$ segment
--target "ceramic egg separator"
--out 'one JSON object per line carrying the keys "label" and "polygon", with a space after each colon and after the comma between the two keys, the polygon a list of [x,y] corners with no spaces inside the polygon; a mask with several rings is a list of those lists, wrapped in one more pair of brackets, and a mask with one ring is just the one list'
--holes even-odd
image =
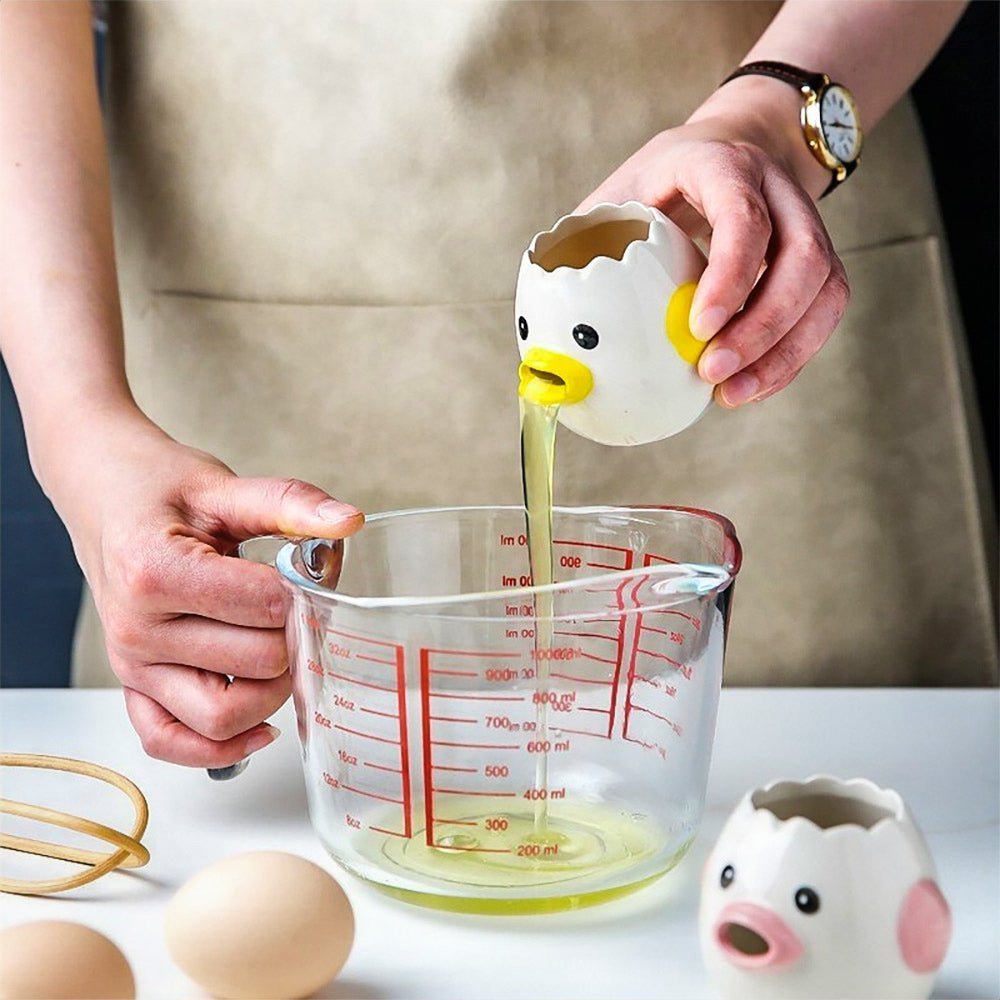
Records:
{"label": "ceramic egg separator", "polygon": [[536,235],[522,257],[515,292],[515,322],[520,354],[519,396],[541,406],[559,406],[558,421],[573,432],[607,445],[645,444],[676,434],[693,424],[710,404],[714,388],[699,376],[696,365],[707,344],[691,334],[689,318],[696,287],[707,263],[704,255],[682,230],[656,209],[634,201],[622,205],[598,204],[585,213],[564,216],[550,229]]}

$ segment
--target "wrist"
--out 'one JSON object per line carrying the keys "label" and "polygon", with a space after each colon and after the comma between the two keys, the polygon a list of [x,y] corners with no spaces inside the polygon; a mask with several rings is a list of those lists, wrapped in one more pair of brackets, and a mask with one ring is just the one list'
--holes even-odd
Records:
{"label": "wrist", "polygon": [[830,183],[830,171],[817,161],[807,146],[800,121],[802,95],[786,82],[762,76],[744,76],[731,81],[711,94],[708,98],[688,119],[688,123],[710,127],[717,138],[752,143],[765,151],[816,201]]}
{"label": "wrist", "polygon": [[90,399],[77,405],[64,401],[48,408],[43,418],[33,421],[27,418],[25,424],[29,455],[33,471],[44,492],[64,519],[77,498],[86,493],[80,486],[102,472],[113,461],[112,456],[130,447],[129,442],[167,443],[172,440],[140,410],[129,394],[99,400]]}

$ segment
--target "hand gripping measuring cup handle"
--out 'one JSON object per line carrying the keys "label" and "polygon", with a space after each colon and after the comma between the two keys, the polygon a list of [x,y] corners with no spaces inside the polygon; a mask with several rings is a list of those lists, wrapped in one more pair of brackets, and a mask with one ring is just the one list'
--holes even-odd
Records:
{"label": "hand gripping measuring cup handle", "polygon": [[[304,556],[303,567],[310,578],[329,588],[335,588],[339,580],[343,559],[344,540],[315,539],[303,547]],[[274,567],[277,552],[294,539],[279,535],[266,535],[249,539],[238,545],[236,557]],[[206,769],[209,778],[215,781],[231,780],[243,772],[249,764],[249,756],[230,766]]]}

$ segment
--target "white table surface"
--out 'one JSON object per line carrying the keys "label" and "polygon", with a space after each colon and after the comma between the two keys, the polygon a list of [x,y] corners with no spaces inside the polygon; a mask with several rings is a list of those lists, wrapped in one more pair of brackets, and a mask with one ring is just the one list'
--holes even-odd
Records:
{"label": "white table surface", "polygon": [[[4,750],[73,756],[110,766],[134,779],[148,797],[151,819],[145,839],[152,861],[137,874],[114,873],[62,897],[0,897],[2,926],[38,919],[68,919],[87,923],[116,941],[134,966],[140,998],[204,996],[169,960],[162,934],[163,911],[172,894],[189,876],[216,859],[245,850],[274,849],[298,853],[336,872],[356,908],[357,934],[354,950],[338,980],[316,995],[330,998],[463,1000],[697,998],[712,996],[699,962],[696,934],[697,880],[702,862],[729,811],[746,790],[778,777],[801,778],[817,772],[866,777],[901,791],[926,836],[954,915],[954,936],[934,997],[991,999],[1000,996],[998,897],[1000,893],[998,692],[994,691],[745,689],[724,691],[703,828],[694,848],[674,873],[630,897],[579,912],[527,917],[491,917],[442,914],[395,902],[335,869],[310,830],[290,704],[275,718],[285,735],[257,756],[243,775],[227,783],[212,783],[202,771],[174,767],[145,757],[129,724],[119,691],[10,690],[0,693],[0,745]],[[105,797],[86,779],[5,768],[3,794],[93,817],[128,824],[128,802],[111,788]]]}

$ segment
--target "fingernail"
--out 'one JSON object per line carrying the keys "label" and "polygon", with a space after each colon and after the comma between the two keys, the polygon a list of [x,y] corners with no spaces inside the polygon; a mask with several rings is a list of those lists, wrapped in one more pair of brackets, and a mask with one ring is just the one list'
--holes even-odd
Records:
{"label": "fingernail", "polygon": [[713,306],[699,312],[690,319],[690,328],[694,337],[702,341],[707,341],[719,331],[727,320],[727,312],[722,306]]}
{"label": "fingernail", "polygon": [[736,352],[729,349],[720,347],[707,353],[703,358],[700,366],[703,376],[711,382],[717,384],[725,380],[736,373],[742,366],[741,358]]}
{"label": "fingernail", "polygon": [[729,379],[720,391],[727,405],[738,406],[748,401],[758,393],[760,387],[758,378],[748,373],[742,372]]}
{"label": "fingernail", "polygon": [[320,503],[316,509],[316,513],[319,518],[329,522],[342,522],[351,520],[361,516],[361,512],[352,506],[333,499],[329,499]]}
{"label": "fingernail", "polygon": [[247,749],[248,753],[253,753],[265,747],[270,744],[280,736],[280,729],[270,724],[265,724],[264,728],[249,737],[247,743]]}

